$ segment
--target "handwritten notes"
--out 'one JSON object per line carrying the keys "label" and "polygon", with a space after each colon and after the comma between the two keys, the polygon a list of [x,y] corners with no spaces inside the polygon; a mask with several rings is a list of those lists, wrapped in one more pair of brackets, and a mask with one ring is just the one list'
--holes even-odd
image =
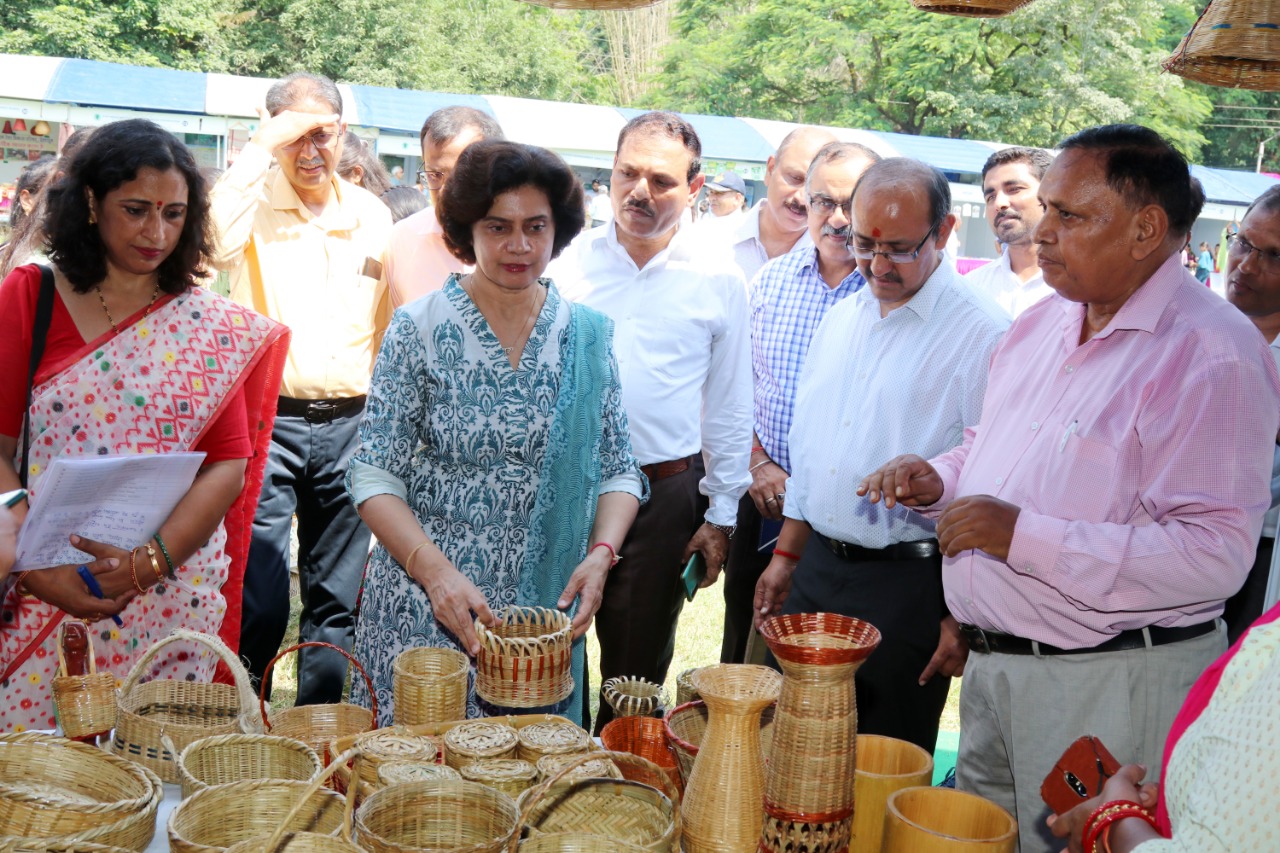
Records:
{"label": "handwritten notes", "polygon": [[34,570],[91,561],[93,557],[70,546],[68,537],[72,534],[129,550],[142,544],[158,530],[190,488],[206,455],[202,453],[170,453],[129,456],[105,456],[55,460],[41,481],[21,530],[17,550],[17,569]]}

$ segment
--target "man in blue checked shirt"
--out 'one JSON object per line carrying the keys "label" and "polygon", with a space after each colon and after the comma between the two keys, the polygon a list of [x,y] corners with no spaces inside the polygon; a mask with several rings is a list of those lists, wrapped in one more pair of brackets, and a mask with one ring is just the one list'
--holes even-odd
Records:
{"label": "man in blue checked shirt", "polygon": [[811,162],[805,179],[810,242],[765,264],[751,284],[752,348],[754,392],[754,435],[751,465],[752,486],[739,504],[737,537],[731,542],[724,593],[726,606],[721,662],[743,662],[752,628],[752,605],[756,582],[769,562],[773,541],[780,527],[790,465],[787,438],[790,429],[796,384],[811,337],[828,309],[859,289],[865,283],[846,244],[850,222],[850,200],[855,184],[866,169],[881,158],[874,151],[854,143],[831,142],[820,149]]}

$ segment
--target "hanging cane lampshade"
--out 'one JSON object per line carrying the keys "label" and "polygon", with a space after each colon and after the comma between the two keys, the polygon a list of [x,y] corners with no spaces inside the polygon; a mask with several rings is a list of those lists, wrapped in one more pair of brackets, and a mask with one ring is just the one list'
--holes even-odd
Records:
{"label": "hanging cane lampshade", "polygon": [[550,8],[573,10],[619,11],[631,10],[656,5],[665,0],[520,0],[524,2]]}
{"label": "hanging cane lampshade", "polygon": [[973,17],[997,17],[1006,15],[1027,4],[1032,0],[911,0],[912,5],[921,10],[942,14]]}
{"label": "hanging cane lampshade", "polygon": [[1276,0],[1217,0],[1210,2],[1164,66],[1169,72],[1209,85],[1270,91],[1280,90],[1280,2]]}

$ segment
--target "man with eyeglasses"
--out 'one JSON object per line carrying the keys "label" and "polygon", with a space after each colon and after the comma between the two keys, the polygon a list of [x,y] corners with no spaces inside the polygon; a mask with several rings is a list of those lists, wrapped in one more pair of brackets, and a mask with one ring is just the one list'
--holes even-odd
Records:
{"label": "man with eyeglasses", "polygon": [[[245,576],[240,651],[256,681],[279,648],[289,619],[290,530],[296,513],[302,607],[299,639],[352,648],[355,603],[371,537],[346,494],[344,480],[380,340],[391,315],[382,261],[391,227],[391,213],[377,197],[335,175],[345,128],[340,90],[327,78],[299,71],[273,84],[267,93],[265,114],[258,131],[212,190],[211,206],[218,239],[213,266],[231,273],[231,298],[290,327],[292,334]],[[341,701],[347,661],[331,650],[307,647],[298,655],[298,705]]]}
{"label": "man with eyeglasses", "polygon": [[1084,129],[1063,142],[1038,191],[1045,213],[1034,233],[1046,281],[1058,293],[1018,317],[993,354],[981,422],[967,421],[963,444],[946,453],[893,457],[859,483],[866,514],[908,506],[936,521],[947,603],[970,647],[963,680],[957,786],[995,801],[1017,817],[1022,851],[1060,849],[1047,826],[1039,785],[1071,742],[1093,733],[1123,762],[1143,765],[1158,779],[1167,734],[1191,684],[1226,647],[1222,605],[1244,582],[1269,501],[1273,451],[1280,420],[1280,377],[1265,342],[1244,316],[1202,286],[1180,265],[1179,252],[1201,208],[1185,158],[1157,132],[1131,124]]}
{"label": "man with eyeglasses", "polygon": [[959,444],[966,427],[979,421],[990,355],[1010,321],[989,297],[965,284],[942,253],[956,224],[947,177],[929,165],[901,157],[872,164],[858,180],[822,193],[812,181],[810,209],[852,207],[852,217],[836,214],[867,285],[828,311],[815,332],[800,374],[789,438],[791,473],[782,507],[785,520],[768,568],[758,581],[754,605],[758,622],[774,613],[835,612],[869,621],[881,631],[882,643],[855,676],[860,732],[905,739],[932,753],[952,676],[962,673],[966,652],[957,625],[943,603],[940,553],[932,522],[903,508],[871,507],[850,488],[885,458],[920,445],[938,454]]}
{"label": "man with eyeglasses", "polygon": [[[1225,269],[1227,300],[1251,320],[1269,344],[1269,351],[1280,368],[1280,186],[1272,186],[1249,206],[1236,232],[1228,238]],[[1273,450],[1272,481],[1272,507],[1266,514],[1253,565],[1243,587],[1226,602],[1223,617],[1226,623],[1229,643],[1234,643],[1249,625],[1274,603],[1275,594],[1268,596],[1268,588],[1280,585],[1274,560],[1277,528],[1280,518],[1280,443]]]}
{"label": "man with eyeglasses", "polygon": [[393,307],[398,307],[441,288],[450,274],[470,271],[469,267],[458,261],[446,247],[436,209],[442,189],[463,151],[474,142],[487,139],[504,139],[503,131],[495,119],[487,113],[471,107],[456,105],[435,110],[425,121],[420,133],[422,164],[416,179],[430,192],[431,206],[407,217],[393,226],[387,254],[387,275]]}
{"label": "man with eyeglasses", "polygon": [[847,247],[850,195],[860,175],[881,156],[867,147],[853,143],[831,142],[816,152],[808,166],[805,180],[808,227],[805,245],[766,263],[749,288],[752,329],[753,415],[754,434],[750,463],[751,487],[738,503],[738,533],[730,545],[724,590],[725,612],[721,662],[742,663],[749,657],[756,662],[763,661],[763,643],[749,643],[753,630],[753,605],[756,583],[768,563],[780,528],[790,462],[788,447],[796,383],[813,333],[828,310],[864,285],[856,260]]}

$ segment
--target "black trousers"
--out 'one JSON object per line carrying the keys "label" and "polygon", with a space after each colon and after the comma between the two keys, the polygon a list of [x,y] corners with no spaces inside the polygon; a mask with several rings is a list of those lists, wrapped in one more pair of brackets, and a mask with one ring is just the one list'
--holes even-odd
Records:
{"label": "black trousers", "polygon": [[[298,555],[301,601],[300,640],[327,642],[349,651],[354,639],[355,610],[371,537],[345,490],[347,466],[358,444],[357,430],[363,408],[322,424],[313,424],[298,416],[278,416],[275,423],[262,492],[256,512],[245,577],[240,651],[257,686],[269,661],[279,650],[288,625],[290,536],[292,519],[297,514],[299,550]],[[298,705],[340,702],[348,664],[344,657],[327,649],[309,648],[298,652]]]}
{"label": "black trousers", "polygon": [[745,494],[740,501],[737,519],[737,531],[731,543],[725,573],[723,594],[725,603],[724,632],[720,659],[722,663],[744,663],[747,645],[753,630],[755,584],[769,564],[772,554],[772,547],[762,553],[758,549],[759,537],[762,518],[749,494]]}
{"label": "black trousers", "polygon": [[[704,466],[699,456],[687,471],[651,484],[651,498],[641,509],[620,551],[621,561],[611,570],[596,619],[596,630],[600,648],[601,682],[617,676],[639,677],[658,684],[664,683],[673,657],[676,626],[685,600],[680,581],[683,550],[702,523],[707,501],[698,491],[698,484],[704,475]],[[597,732],[614,717],[611,709],[601,696],[595,727]]]}
{"label": "black trousers", "polygon": [[941,555],[925,559],[872,562],[850,562],[837,557],[816,534],[811,534],[793,577],[791,592],[783,607],[783,613],[832,612],[865,620],[880,630],[883,641],[854,675],[859,732],[892,737],[915,743],[932,754],[936,746],[940,717],[945,705],[951,679],[937,674],[922,687],[917,680],[938,647],[941,620],[946,614],[941,585]]}
{"label": "black trousers", "polygon": [[1270,537],[1261,537],[1257,548],[1255,561],[1242,588],[1225,603],[1223,618],[1227,627],[1229,644],[1234,644],[1244,632],[1263,612],[1273,552],[1276,540]]}

